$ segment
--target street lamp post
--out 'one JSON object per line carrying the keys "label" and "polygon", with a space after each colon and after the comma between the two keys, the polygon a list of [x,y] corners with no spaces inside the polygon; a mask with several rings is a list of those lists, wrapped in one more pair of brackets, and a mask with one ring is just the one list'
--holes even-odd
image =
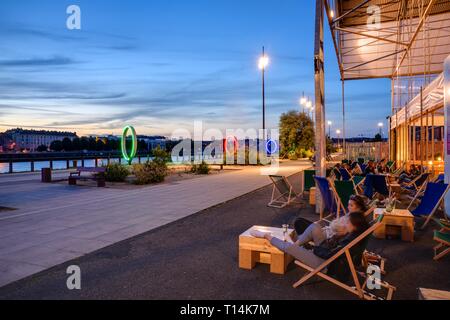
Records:
{"label": "street lamp post", "polygon": [[331,131],[332,121],[328,121],[329,137],[331,140]]}
{"label": "street lamp post", "polygon": [[382,154],[382,137],[383,139],[382,131],[384,124],[381,122],[378,123],[380,139],[379,148],[379,159],[381,162]]}
{"label": "street lamp post", "polygon": [[267,67],[269,63],[269,59],[266,55],[265,53],[265,49],[263,46],[262,51],[262,55],[259,60],[259,67],[262,72],[262,104],[263,111],[262,109],[263,115],[263,131],[264,133],[266,128],[265,125],[265,70]]}
{"label": "street lamp post", "polygon": [[339,130],[336,130],[336,132],[338,140],[338,150],[340,147],[340,138],[341,130],[337,129]]}

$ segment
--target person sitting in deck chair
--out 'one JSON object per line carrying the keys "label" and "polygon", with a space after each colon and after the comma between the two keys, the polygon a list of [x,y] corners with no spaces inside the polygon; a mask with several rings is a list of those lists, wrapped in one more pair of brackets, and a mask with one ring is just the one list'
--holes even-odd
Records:
{"label": "person sitting in deck chair", "polygon": [[[339,234],[339,229],[342,223],[341,219],[347,219],[345,216],[344,217],[338,218],[334,220],[329,224],[322,221],[312,222],[304,218],[300,217],[295,220],[294,224],[295,234],[294,238],[298,241],[300,239],[302,243],[306,243],[310,241],[314,241],[315,243],[319,243],[325,239],[328,231],[328,235],[333,234]],[[364,197],[357,195],[353,195],[349,198],[348,205],[348,213],[357,212],[366,213],[368,210],[366,203],[368,203]],[[312,237],[318,237],[315,239]]]}
{"label": "person sitting in deck chair", "polygon": [[369,161],[365,170],[363,174],[363,176],[366,176],[370,174],[375,174],[376,172],[376,167],[374,162],[373,161]]}
{"label": "person sitting in deck chair", "polygon": [[412,164],[409,170],[404,171],[399,177],[399,183],[407,183],[412,181],[421,173],[419,169],[415,166],[417,165]]}
{"label": "person sitting in deck chair", "polygon": [[[323,238],[321,242],[320,236],[316,238],[312,250],[305,248],[299,240],[295,243],[286,242],[280,239],[273,237],[271,233],[267,233],[256,230],[252,231],[252,236],[259,238],[263,238],[269,241],[273,246],[286,253],[292,256],[296,259],[314,268],[319,267],[324,262],[355,239],[369,228],[369,224],[366,219],[363,213],[359,212],[352,212],[341,220],[346,230],[345,235],[335,235],[330,238]],[[316,230],[321,229],[318,226]]]}

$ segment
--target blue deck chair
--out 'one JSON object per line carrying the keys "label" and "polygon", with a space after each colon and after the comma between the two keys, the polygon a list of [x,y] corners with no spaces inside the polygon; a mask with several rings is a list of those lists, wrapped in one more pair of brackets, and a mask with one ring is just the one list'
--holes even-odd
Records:
{"label": "blue deck chair", "polygon": [[339,171],[341,175],[342,181],[350,181],[352,180],[352,176],[350,174],[347,169],[343,168],[340,168]]}
{"label": "blue deck chair", "polygon": [[445,181],[445,174],[442,174],[438,175],[438,176],[434,182],[437,183],[444,183]]}
{"label": "blue deck chair", "polygon": [[[441,183],[428,183],[426,188],[425,193],[419,205],[413,210],[411,212],[414,216],[418,217],[422,217],[426,216],[427,218],[421,229],[424,229],[428,224],[439,207],[449,189],[449,185]],[[412,204],[408,207],[408,211],[409,210]]]}
{"label": "blue deck chair", "polygon": [[363,174],[364,174],[367,167],[367,164],[363,164],[365,163],[361,164],[360,163],[360,167]]}
{"label": "blue deck chair", "polygon": [[410,182],[403,185],[402,186],[403,189],[405,190],[415,192],[413,193],[420,191],[426,184],[430,176],[430,173],[423,173]]}
{"label": "blue deck chair", "polygon": [[[323,177],[314,176],[314,178],[316,182],[317,187],[321,195],[325,209],[328,211],[329,215],[337,214],[337,206],[334,195],[331,189],[329,182],[329,180]],[[321,211],[321,221],[323,217],[323,214]]]}
{"label": "blue deck chair", "polygon": [[386,180],[386,176],[382,175],[376,175],[370,174],[366,176],[364,188],[364,195],[370,199],[374,199],[372,198],[377,194],[387,197],[390,195],[390,191]]}

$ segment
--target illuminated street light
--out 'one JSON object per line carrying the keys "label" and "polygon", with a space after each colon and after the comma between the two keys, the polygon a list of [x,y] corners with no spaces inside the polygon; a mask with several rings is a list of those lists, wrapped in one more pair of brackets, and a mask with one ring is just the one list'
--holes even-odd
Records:
{"label": "illuminated street light", "polygon": [[382,130],[384,126],[384,125],[381,121],[379,124],[378,122],[379,132],[380,136],[382,136]]}
{"label": "illuminated street light", "polygon": [[259,68],[262,72],[262,94],[263,122],[263,133],[265,130],[265,70],[267,67],[269,63],[269,59],[265,53],[265,49],[263,46],[262,51],[262,55],[259,60]]}
{"label": "illuminated street light", "polygon": [[329,14],[332,19],[333,19],[335,15],[333,10],[331,8]]}
{"label": "illuminated street light", "polygon": [[328,121],[329,132],[329,136],[331,139],[331,131],[332,121]]}
{"label": "illuminated street light", "polygon": [[337,129],[336,131],[338,142],[338,148],[340,148],[340,138],[341,130]]}
{"label": "illuminated street light", "polygon": [[269,59],[263,52],[263,56],[261,58],[260,56],[259,63],[259,69],[261,70],[265,70],[267,67],[269,63]]}

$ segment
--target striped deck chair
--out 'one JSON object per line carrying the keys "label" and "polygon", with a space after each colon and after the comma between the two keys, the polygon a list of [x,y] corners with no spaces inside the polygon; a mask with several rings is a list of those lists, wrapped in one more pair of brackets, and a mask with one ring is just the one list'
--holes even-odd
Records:
{"label": "striped deck chair", "polygon": [[289,182],[285,176],[270,175],[269,178],[272,180],[273,188],[271,200],[268,205],[270,207],[279,208],[283,208],[292,203],[296,201],[295,200],[299,195],[294,190],[292,186]]}
{"label": "striped deck chair", "polygon": [[[366,272],[358,272],[357,268],[362,266],[363,254],[368,242],[369,238],[372,234],[381,224],[384,216],[380,215],[372,224],[370,228],[363,233],[328,259],[315,269],[300,261],[295,261],[296,265],[308,271],[309,272],[293,285],[294,288],[301,286],[314,276],[318,276],[342,288],[364,300],[374,300],[383,299],[366,291],[368,278]],[[343,270],[347,271],[350,275],[353,285],[353,287],[336,277],[336,273]],[[386,300],[391,300],[394,292],[397,288],[385,282],[380,280],[380,285],[387,290],[387,295]],[[361,284],[360,277],[364,280]],[[322,270],[327,269],[326,273]]]}
{"label": "striped deck chair", "polygon": [[[423,197],[418,206],[413,210],[411,212],[414,216],[419,217],[427,217],[427,218],[421,229],[425,228],[433,217],[446,195],[449,190],[449,185],[440,183],[428,183]],[[410,210],[413,201],[407,209]]]}

